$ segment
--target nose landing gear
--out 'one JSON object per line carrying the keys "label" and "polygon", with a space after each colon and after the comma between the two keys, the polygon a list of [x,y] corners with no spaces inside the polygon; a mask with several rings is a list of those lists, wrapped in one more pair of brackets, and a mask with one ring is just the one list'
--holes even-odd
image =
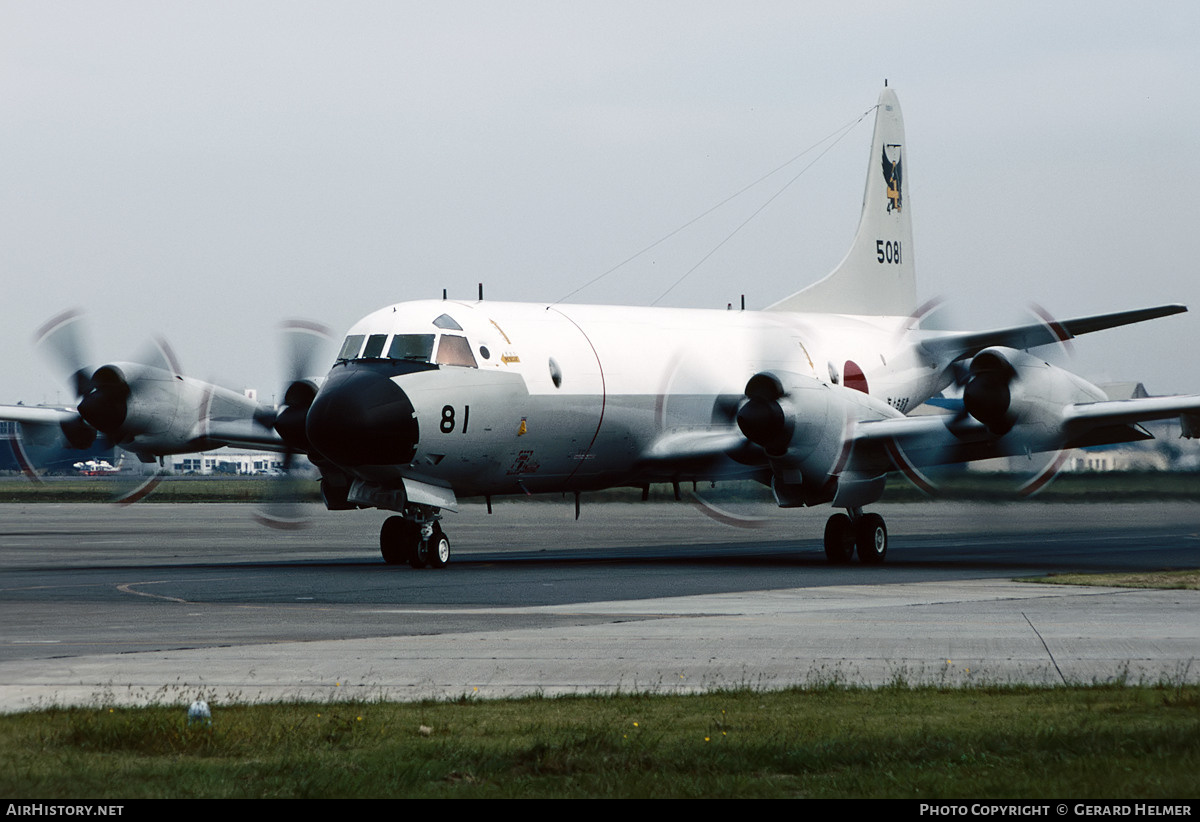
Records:
{"label": "nose landing gear", "polygon": [[380,531],[380,550],[385,563],[392,565],[408,564],[415,568],[429,567],[444,568],[450,560],[450,544],[437,519],[430,518],[420,521],[400,516],[392,516],[385,521]]}

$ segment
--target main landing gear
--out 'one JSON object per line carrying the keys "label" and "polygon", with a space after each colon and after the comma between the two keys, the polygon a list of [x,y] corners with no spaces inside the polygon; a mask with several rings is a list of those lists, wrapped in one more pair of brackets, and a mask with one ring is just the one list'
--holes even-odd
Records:
{"label": "main landing gear", "polygon": [[827,522],[824,535],[824,546],[828,561],[834,564],[845,564],[852,561],[856,547],[860,562],[864,564],[880,564],[885,560],[888,540],[887,531],[883,518],[879,514],[865,513],[858,508],[849,510],[847,514],[834,514]]}
{"label": "main landing gear", "polygon": [[422,523],[399,516],[392,516],[385,521],[380,531],[380,548],[384,561],[390,565],[409,564],[414,568],[430,567],[443,568],[448,564],[450,556],[449,542],[436,518]]}

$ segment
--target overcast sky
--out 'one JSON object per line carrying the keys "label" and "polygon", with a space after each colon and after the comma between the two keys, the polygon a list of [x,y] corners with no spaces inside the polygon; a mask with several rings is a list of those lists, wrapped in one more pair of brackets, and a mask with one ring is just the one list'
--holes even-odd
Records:
{"label": "overcast sky", "polygon": [[[275,324],[291,316],[320,320],[340,334],[360,316],[391,302],[442,295],[472,298],[481,280],[489,299],[556,301],[863,114],[888,78],[903,106],[919,291],[952,300],[964,321],[987,326],[1027,320],[1030,301],[1061,318],[1170,302],[1189,303],[1193,313],[1077,340],[1072,367],[1096,381],[1141,379],[1156,393],[1200,391],[1200,47],[1200,3],[592,2],[0,2],[0,346],[0,402],[70,399],[31,349],[30,336],[44,320],[70,306],[88,309],[97,361],[127,358],[154,332],[167,335],[188,373],[272,397],[280,380]],[[844,254],[858,220],[872,128],[868,117],[676,289],[662,294],[800,170],[802,162],[571,298],[577,302],[723,307],[745,292],[749,308],[761,308],[822,277]]]}

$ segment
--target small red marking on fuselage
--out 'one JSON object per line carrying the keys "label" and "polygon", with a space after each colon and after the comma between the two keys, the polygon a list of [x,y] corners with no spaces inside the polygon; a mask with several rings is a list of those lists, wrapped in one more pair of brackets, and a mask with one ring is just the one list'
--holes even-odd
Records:
{"label": "small red marking on fuselage", "polygon": [[868,384],[864,373],[860,367],[852,361],[846,361],[843,372],[843,385],[847,388],[855,389],[865,394],[869,394]]}

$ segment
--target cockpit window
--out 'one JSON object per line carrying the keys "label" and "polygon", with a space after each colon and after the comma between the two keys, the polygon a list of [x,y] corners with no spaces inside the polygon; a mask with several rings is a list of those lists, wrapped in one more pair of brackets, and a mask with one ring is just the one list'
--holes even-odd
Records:
{"label": "cockpit window", "polygon": [[442,335],[438,349],[436,362],[439,364],[472,367],[478,367],[470,346],[466,338],[452,335]]}
{"label": "cockpit window", "polygon": [[438,334],[398,334],[394,336],[383,334],[362,335],[356,334],[347,337],[337,357],[339,362],[354,360],[375,360],[382,359],[472,367],[478,367],[470,345],[465,337],[445,334],[437,346],[436,361],[433,356]]}
{"label": "cockpit window", "polygon": [[400,360],[413,360],[423,362],[431,362],[435,335],[431,334],[398,334],[393,339],[387,355],[389,359]]}
{"label": "cockpit window", "polygon": [[437,327],[442,329],[462,331],[462,328],[453,318],[446,314],[442,314],[432,322]]}
{"label": "cockpit window", "polygon": [[364,335],[350,335],[345,340],[342,347],[339,352],[337,359],[341,361],[353,359],[357,357],[363,343]]}
{"label": "cockpit window", "polygon": [[360,358],[367,359],[377,359],[381,357],[387,338],[387,334],[375,334],[369,336],[365,347]]}

